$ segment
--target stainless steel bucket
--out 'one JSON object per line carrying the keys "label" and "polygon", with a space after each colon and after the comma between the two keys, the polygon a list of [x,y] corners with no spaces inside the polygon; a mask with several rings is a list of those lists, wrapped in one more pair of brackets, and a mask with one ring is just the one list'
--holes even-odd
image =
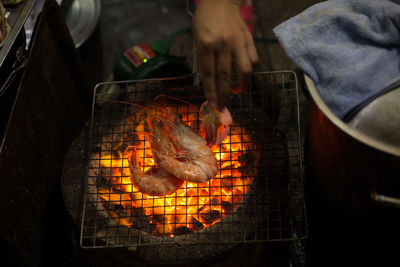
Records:
{"label": "stainless steel bucket", "polygon": [[[395,116],[399,109],[392,100],[394,96],[400,97],[400,88],[382,96],[366,106],[354,117],[350,123],[345,123],[334,114],[323,101],[310,77],[305,76],[305,81],[311,96],[310,103],[309,152],[312,168],[316,181],[330,198],[334,200],[340,207],[356,213],[360,212],[369,206],[371,202],[400,207],[400,154],[399,133],[395,130],[400,128],[400,118]],[[390,106],[387,101],[392,102]]]}

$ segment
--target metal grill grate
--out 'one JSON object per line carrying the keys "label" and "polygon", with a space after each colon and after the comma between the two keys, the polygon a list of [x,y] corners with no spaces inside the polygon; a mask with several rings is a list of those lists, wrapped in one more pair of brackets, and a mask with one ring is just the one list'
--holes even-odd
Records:
{"label": "metal grill grate", "polygon": [[304,238],[307,234],[303,188],[302,152],[300,144],[299,118],[296,75],[292,72],[268,72],[253,74],[248,90],[238,95],[233,95],[228,106],[234,120],[230,133],[221,145],[212,147],[214,154],[218,160],[219,170],[216,176],[207,183],[198,184],[185,182],[178,191],[170,195],[158,197],[149,197],[138,191],[131,183],[128,158],[133,149],[141,162],[144,171],[153,165],[149,143],[144,135],[137,134],[145,130],[142,121],[135,116],[142,110],[141,106],[150,106],[158,95],[169,95],[156,103],[156,107],[171,107],[191,128],[198,129],[199,121],[198,109],[203,101],[197,88],[193,87],[193,76],[174,78],[99,84],[96,88],[93,104],[86,184],[82,221],[81,242],[82,247],[111,247],[185,243],[220,243],[270,241],[286,241]]}

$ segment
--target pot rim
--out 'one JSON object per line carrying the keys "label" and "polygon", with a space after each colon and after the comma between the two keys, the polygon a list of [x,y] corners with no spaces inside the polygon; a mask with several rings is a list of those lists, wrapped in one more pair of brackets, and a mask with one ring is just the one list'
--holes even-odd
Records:
{"label": "pot rim", "polygon": [[332,112],[325,102],[321,97],[312,79],[308,75],[304,74],[305,82],[309,91],[311,96],[315,102],[317,106],[331,122],[344,132],[368,146],[369,146],[383,152],[396,156],[400,156],[400,147],[391,145],[381,141],[369,136],[358,130],[350,126],[344,122]]}

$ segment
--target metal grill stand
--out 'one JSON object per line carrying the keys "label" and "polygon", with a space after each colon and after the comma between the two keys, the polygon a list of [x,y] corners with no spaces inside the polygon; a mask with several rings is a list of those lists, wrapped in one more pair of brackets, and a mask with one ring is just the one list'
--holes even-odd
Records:
{"label": "metal grill stand", "polygon": [[[288,241],[304,238],[307,234],[303,188],[302,152],[300,144],[299,118],[296,75],[292,72],[270,72],[254,74],[249,85],[250,90],[240,95],[233,95],[229,107],[237,127],[233,127],[231,132],[242,133],[243,129],[250,135],[250,155],[257,155],[256,159],[242,170],[240,179],[245,179],[248,172],[254,177],[248,187],[246,195],[241,198],[241,203],[231,210],[227,216],[215,224],[197,231],[188,231],[183,227],[180,232],[168,232],[169,236],[158,236],[152,233],[149,216],[143,215],[149,226],[144,226],[137,217],[132,216],[132,211],[123,210],[126,200],[121,193],[106,205],[99,193],[103,178],[112,176],[112,165],[108,169],[99,165],[101,154],[107,153],[111,157],[118,159],[113,150],[116,143],[120,146],[126,146],[133,142],[127,133],[135,131],[135,123],[128,119],[138,110],[131,105],[117,101],[145,104],[161,94],[177,97],[198,106],[202,103],[193,85],[192,76],[176,78],[100,84],[96,87],[92,113],[90,140],[88,155],[86,186],[82,222],[81,243],[83,247],[135,247],[154,245],[143,250],[147,253],[163,250],[167,261],[169,255],[176,260],[176,253],[169,253],[181,245],[188,244],[204,249],[198,255],[204,255],[209,247],[201,244],[208,243],[221,244],[221,248],[228,248],[227,243],[234,244],[246,242],[273,241]],[[171,101],[165,105],[176,106],[178,114],[183,104]],[[133,226],[127,227],[122,222],[128,218]],[[115,93],[103,93],[112,85]],[[123,180],[123,169],[129,166],[123,165],[119,179]],[[190,106],[186,106],[187,113],[192,113]],[[135,211],[145,208],[136,206]],[[173,194],[163,198],[174,198]],[[114,214],[111,220],[110,212]],[[197,190],[202,189],[199,184]]]}

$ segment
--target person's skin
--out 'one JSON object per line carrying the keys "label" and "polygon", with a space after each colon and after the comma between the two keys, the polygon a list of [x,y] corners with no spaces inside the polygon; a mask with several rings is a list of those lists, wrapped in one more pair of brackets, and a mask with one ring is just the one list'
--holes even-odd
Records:
{"label": "person's skin", "polygon": [[241,15],[240,10],[243,0],[201,0],[195,11],[193,30],[193,34],[198,54],[198,58],[200,70],[200,77],[203,84],[204,92],[206,98],[211,106],[216,107],[221,110],[224,106],[227,98],[231,92],[231,71],[233,65],[238,75],[238,85],[244,87],[246,79],[252,72],[253,66],[258,60],[258,56],[251,33]]}

